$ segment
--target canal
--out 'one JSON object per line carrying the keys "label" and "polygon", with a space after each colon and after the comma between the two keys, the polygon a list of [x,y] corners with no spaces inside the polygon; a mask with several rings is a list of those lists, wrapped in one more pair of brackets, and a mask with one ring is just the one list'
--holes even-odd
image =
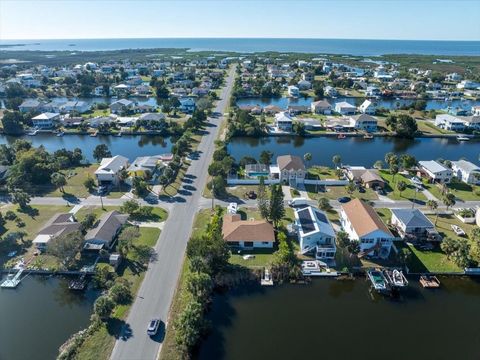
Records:
{"label": "canal", "polygon": [[352,281],[341,281],[330,279],[317,279],[309,285],[288,285],[272,288],[248,287],[215,296],[209,316],[212,331],[202,344],[197,355],[199,360],[222,359],[228,360],[259,359],[337,359],[402,360],[449,359],[478,360],[480,352],[480,313],[478,309],[480,298],[480,283],[467,278],[455,279],[441,278],[443,288],[436,290],[426,290],[419,287],[415,279],[410,279],[410,285],[400,298],[394,300],[370,295],[367,282],[363,279]]}
{"label": "canal", "polygon": [[[251,97],[237,99],[237,106],[254,106],[259,105],[263,107],[270,105],[273,105],[285,110],[289,105],[300,106],[309,106],[314,100],[314,98],[310,97],[291,98],[287,97],[267,98]],[[430,100],[426,100],[426,110],[444,110],[449,107],[453,109],[458,109],[471,110],[472,106],[480,105],[480,101],[476,100],[461,100],[459,99],[446,101],[429,99]],[[381,98],[373,100],[377,106],[377,107],[389,109],[390,110],[413,104],[417,100],[413,99],[395,99]],[[366,98],[342,97],[338,97],[336,98],[325,98],[329,103],[333,105],[337,102],[345,101],[358,107]]]}
{"label": "canal", "polygon": [[231,138],[228,148],[231,155],[238,161],[244,156],[250,156],[258,159],[262,151],[271,151],[275,156],[289,154],[303,157],[305,153],[312,153],[312,159],[309,165],[332,166],[332,157],[337,154],[341,156],[343,164],[362,166],[372,166],[378,160],[384,160],[384,155],[389,152],[400,154],[406,153],[415,156],[417,160],[435,160],[441,158],[451,160],[457,160],[463,157],[474,162],[478,162],[480,151],[480,140],[474,140],[459,143],[455,138],[450,139],[442,138],[427,138],[405,139],[386,137],[377,137],[373,139],[364,139],[360,137],[351,137],[340,140],[335,137],[314,137],[283,136],[279,137],[262,137],[258,138],[242,137]]}
{"label": "canal", "polygon": [[86,159],[92,162],[94,161],[92,154],[95,147],[100,144],[106,144],[113,155],[122,155],[130,159],[131,161],[140,156],[155,155],[171,152],[172,143],[169,137],[145,135],[123,135],[122,137],[106,136],[101,136],[93,137],[86,135],[67,135],[60,137],[47,133],[39,133],[34,136],[15,137],[13,136],[0,136],[0,144],[11,144],[16,140],[21,138],[31,141],[34,147],[42,145],[50,152],[63,148],[70,150],[77,148],[81,149]]}
{"label": "canal", "polygon": [[58,349],[71,335],[88,326],[94,302],[98,295],[97,291],[87,291],[83,293],[70,292],[66,280],[58,278],[46,278],[29,276],[15,289],[0,289],[0,359],[5,360],[46,359],[55,359],[58,354]]}

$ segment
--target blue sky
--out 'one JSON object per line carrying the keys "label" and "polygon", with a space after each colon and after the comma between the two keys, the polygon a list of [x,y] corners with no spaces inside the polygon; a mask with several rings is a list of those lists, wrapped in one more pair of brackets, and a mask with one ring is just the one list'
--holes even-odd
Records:
{"label": "blue sky", "polygon": [[83,0],[30,1],[26,0],[0,0],[0,39],[111,38],[174,37],[259,37],[399,39],[458,40],[480,40],[480,1],[476,0],[355,0],[306,0],[272,0],[268,1],[238,0],[195,1],[131,0]]}

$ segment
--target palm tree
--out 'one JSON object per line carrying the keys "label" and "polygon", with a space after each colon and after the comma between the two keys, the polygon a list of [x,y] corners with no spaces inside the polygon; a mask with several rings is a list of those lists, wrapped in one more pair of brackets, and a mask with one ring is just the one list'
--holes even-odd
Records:
{"label": "palm tree", "polygon": [[454,206],[456,202],[455,197],[455,195],[451,193],[446,193],[443,199],[443,202],[447,208],[447,212],[449,209],[449,207]]}
{"label": "palm tree", "polygon": [[438,214],[437,210],[438,206],[438,205],[437,201],[433,200],[428,200],[426,204],[427,206],[430,210],[435,212],[436,216],[435,221],[435,225],[437,224]]}
{"label": "palm tree", "polygon": [[304,159],[306,163],[307,161],[307,168],[309,167],[309,163],[312,159],[312,154],[308,152],[304,154]]}
{"label": "palm tree", "polygon": [[335,167],[338,167],[339,163],[340,165],[342,160],[340,155],[334,155],[332,159],[333,164],[334,162]]}

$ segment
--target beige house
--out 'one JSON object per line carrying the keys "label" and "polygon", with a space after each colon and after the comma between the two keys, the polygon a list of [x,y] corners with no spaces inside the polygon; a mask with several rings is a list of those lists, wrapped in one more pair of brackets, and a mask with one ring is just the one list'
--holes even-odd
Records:
{"label": "beige house", "polygon": [[222,233],[224,239],[230,246],[244,248],[272,248],[275,241],[275,238],[273,226],[269,223],[263,220],[242,220],[240,214],[228,214],[223,217]]}
{"label": "beige house", "polygon": [[306,175],[306,169],[302,159],[300,157],[291,155],[283,155],[277,157],[277,164],[270,166],[270,174],[271,178],[275,179],[279,179],[282,184],[288,184],[295,187],[297,183],[303,183]]}

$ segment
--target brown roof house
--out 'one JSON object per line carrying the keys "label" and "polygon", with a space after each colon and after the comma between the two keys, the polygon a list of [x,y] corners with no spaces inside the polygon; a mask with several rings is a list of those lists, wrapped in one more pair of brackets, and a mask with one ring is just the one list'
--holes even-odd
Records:
{"label": "brown roof house", "polygon": [[277,164],[270,166],[271,177],[275,179],[279,179],[281,183],[288,184],[291,186],[296,186],[297,183],[303,183],[305,178],[306,173],[306,169],[302,159],[297,156],[287,155],[277,156]]}
{"label": "brown roof house", "polygon": [[58,236],[68,234],[80,230],[81,223],[77,222],[73,214],[67,213],[57,213],[42,227],[33,241],[33,243],[37,249],[42,250],[46,250],[48,244],[50,240]]}
{"label": "brown roof house", "polygon": [[349,180],[357,182],[362,183],[365,187],[374,189],[379,188],[384,188],[385,182],[376,169],[354,168],[349,168],[346,170],[346,174]]}
{"label": "brown roof house", "polygon": [[103,216],[100,221],[98,225],[94,228],[88,231],[85,237],[84,250],[99,250],[105,247],[110,248],[112,245],[114,240],[120,231],[122,227],[127,221],[129,215],[121,213],[117,211],[110,211]]}
{"label": "brown roof house", "polygon": [[392,246],[392,242],[395,238],[387,227],[380,218],[373,208],[359,199],[355,199],[346,204],[342,205],[340,216],[340,220],[344,231],[349,235],[350,240],[359,242],[360,248],[360,252],[359,256],[363,256],[367,255],[373,257],[388,258]]}
{"label": "brown roof house", "polygon": [[242,220],[240,214],[228,214],[223,217],[222,232],[224,240],[231,246],[243,248],[272,248],[275,241],[275,238],[273,226],[269,223],[263,220]]}

